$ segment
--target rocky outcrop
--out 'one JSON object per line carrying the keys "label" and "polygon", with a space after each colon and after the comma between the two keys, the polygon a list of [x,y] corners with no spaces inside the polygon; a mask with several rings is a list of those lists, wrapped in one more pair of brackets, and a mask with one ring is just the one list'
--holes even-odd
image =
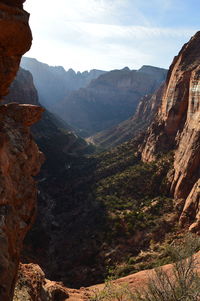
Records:
{"label": "rocky outcrop", "polygon": [[192,232],[198,232],[196,233],[200,234],[200,206],[199,208],[200,200],[200,178],[194,185],[189,195],[186,200],[184,208],[182,213],[180,219],[181,224],[183,225],[189,222],[190,223],[191,223],[189,230]]}
{"label": "rocky outcrop", "polygon": [[[7,301],[12,300],[17,273],[19,258],[24,238],[26,233],[32,224],[35,216],[36,206],[36,197],[37,191],[35,182],[33,178],[38,172],[44,156],[39,151],[30,134],[29,127],[34,123],[40,119],[43,109],[38,106],[13,104],[0,106],[0,210],[0,300]],[[18,70],[21,57],[31,46],[32,37],[30,29],[28,24],[29,14],[21,8],[24,1],[0,0],[0,93],[0,97],[6,95],[10,84],[14,78]]]}
{"label": "rocky outcrop", "polygon": [[[145,143],[142,146],[142,159],[149,162],[153,160],[164,152],[175,151],[174,160],[174,174],[170,175],[171,185],[171,194],[177,199],[186,201],[183,213],[181,217],[182,224],[188,222],[190,223],[195,222],[195,230],[197,225],[195,219],[199,219],[198,209],[199,195],[199,186],[198,181],[200,174],[200,66],[200,54],[199,50],[200,42],[200,32],[197,32],[188,43],[184,45],[180,52],[171,65],[168,75],[161,107],[157,118],[148,130]],[[191,212],[191,208],[197,208]],[[196,203],[193,202],[196,197]]]}
{"label": "rocky outcrop", "polygon": [[45,274],[39,266],[35,264],[23,264],[25,265],[20,264],[18,276],[17,284],[15,288],[14,301],[66,301],[69,297],[69,292],[71,292],[74,290],[69,290],[64,287],[61,283],[50,281],[45,278]]}
{"label": "rocky outcrop", "polygon": [[0,190],[0,238],[1,242],[0,263],[0,299],[5,301],[12,300],[12,296],[16,278],[19,259],[23,241],[26,233],[30,228],[35,217],[36,205],[36,199],[37,191],[35,182],[33,178],[38,172],[43,161],[43,156],[39,151],[30,134],[29,127],[34,123],[39,120],[43,111],[42,107],[27,105],[19,105],[14,103],[7,105],[0,106],[0,163],[0,175],[1,179]]}
{"label": "rocky outcrop", "polygon": [[1,97],[7,94],[9,86],[16,74],[18,70],[21,57],[26,51],[28,51],[31,45],[32,38],[30,29],[28,25],[29,14],[22,9],[21,9],[23,1],[16,1],[7,0],[3,1],[0,1],[0,58],[0,70],[2,75],[0,79],[0,97]]}
{"label": "rocky outcrop", "polygon": [[9,90],[9,94],[5,97],[4,97],[2,102],[5,103],[14,102],[21,103],[25,103],[35,105],[40,105],[38,99],[37,92],[33,82],[33,78],[30,72],[20,68],[15,79],[12,83]]}

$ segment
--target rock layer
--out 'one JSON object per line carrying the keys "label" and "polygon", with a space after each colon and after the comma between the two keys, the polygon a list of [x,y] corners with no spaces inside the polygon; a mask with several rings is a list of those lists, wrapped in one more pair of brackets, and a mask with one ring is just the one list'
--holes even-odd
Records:
{"label": "rock layer", "polygon": [[[157,118],[152,124],[148,130],[145,142],[142,146],[142,159],[147,162],[151,161],[164,152],[175,151],[174,162],[174,173],[171,177],[171,194],[177,199],[182,199],[183,203],[187,199],[181,219],[182,223],[187,221],[190,225],[194,221],[196,224],[195,218],[199,219],[198,210],[192,213],[188,211],[194,204],[194,195],[199,195],[197,191],[199,188],[198,180],[200,175],[200,54],[199,50],[200,42],[200,32],[197,32],[188,43],[184,45],[177,57],[175,57],[168,74],[166,85],[161,107]],[[199,196],[196,201],[195,207],[198,208]]]}

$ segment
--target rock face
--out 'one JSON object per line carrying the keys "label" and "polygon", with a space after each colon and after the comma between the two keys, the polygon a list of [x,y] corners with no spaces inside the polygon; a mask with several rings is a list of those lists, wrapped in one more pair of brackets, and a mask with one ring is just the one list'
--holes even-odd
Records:
{"label": "rock face", "polygon": [[77,90],[82,87],[86,87],[90,82],[91,80],[95,79],[106,71],[94,70],[82,72],[75,72],[72,68],[67,71],[62,67],[58,66],[53,67],[40,62],[35,59],[31,58],[23,57],[21,63],[22,68],[30,71],[33,76],[35,86],[38,92],[39,98],[40,103],[44,106],[51,111],[53,111],[54,106],[58,104],[67,95],[72,91]]}
{"label": "rock face", "polygon": [[69,294],[72,290],[67,289],[60,283],[55,282],[47,280],[43,271],[38,265],[34,264],[26,264],[24,265],[20,264],[18,279],[17,285],[16,285],[14,297],[13,301],[64,301],[69,298]]}
{"label": "rock face", "polygon": [[[125,68],[121,70],[114,70],[106,73],[91,82],[86,88],[75,91],[66,97],[59,105],[54,107],[55,112],[64,120],[69,123],[72,127],[80,129],[82,136],[89,136],[114,126],[127,119],[133,115],[141,98],[147,94],[155,93],[156,88],[157,90],[165,79],[167,70],[154,67],[149,67],[147,68],[142,68],[138,71]],[[149,72],[153,69],[152,73]]]}
{"label": "rock face", "polygon": [[6,0],[4,1],[0,1],[0,50],[0,69],[2,75],[0,81],[0,97],[6,95],[8,91],[8,88],[18,70],[21,57],[26,51],[28,51],[31,45],[32,38],[30,29],[28,25],[29,14],[22,9],[21,9],[23,1],[16,1]]}
{"label": "rock face", "polygon": [[[38,106],[13,104],[0,106],[0,175],[1,179],[0,184],[0,246],[0,300],[7,301],[12,300],[17,273],[20,252],[22,248],[22,244],[26,233],[32,224],[35,216],[36,202],[36,186],[33,178],[38,172],[43,159],[43,155],[39,151],[30,134],[29,127],[34,123],[40,119],[43,109]],[[0,2],[0,97],[6,95],[9,86],[17,73],[21,57],[30,47],[32,39],[31,32],[28,24],[29,14],[22,9],[22,5],[24,1],[19,1],[6,0]]]}
{"label": "rock face", "polygon": [[130,118],[115,126],[104,131],[100,132],[93,136],[87,138],[87,141],[96,145],[104,149],[116,146],[124,142],[137,136],[141,133],[147,130],[148,127],[151,123],[156,114],[161,103],[163,91],[163,84],[160,89],[152,95],[148,95],[143,97],[140,101],[137,108],[136,113]]}
{"label": "rock face", "polygon": [[24,237],[32,224],[35,217],[37,189],[33,178],[39,171],[43,158],[32,138],[28,127],[39,120],[43,111],[42,107],[27,105],[18,105],[14,104],[4,105],[0,107],[0,135],[1,139],[0,144],[0,175],[1,179],[0,192],[0,238],[1,242],[0,265],[0,299],[5,301],[12,300],[13,292],[17,273],[18,263]]}
{"label": "rock face", "polygon": [[183,199],[183,204],[187,198],[184,209],[180,219],[182,224],[195,222],[195,227],[190,226],[197,231],[197,225],[199,222],[198,206],[199,200],[199,184],[198,180],[200,175],[200,66],[200,54],[199,50],[200,42],[200,32],[197,32],[188,43],[184,45],[179,54],[175,57],[168,74],[162,104],[157,118],[150,127],[146,136],[146,140],[142,147],[142,159],[149,162],[155,159],[157,155],[167,151],[175,150],[174,163],[174,173],[171,177],[171,192],[175,199]]}
{"label": "rock face", "polygon": [[38,101],[37,93],[36,89],[34,85],[32,76],[30,72],[22,69],[23,68],[20,68],[15,79],[12,83],[9,90],[9,94],[5,97],[3,99],[3,103],[14,102],[21,103],[25,103],[35,105],[40,105]]}

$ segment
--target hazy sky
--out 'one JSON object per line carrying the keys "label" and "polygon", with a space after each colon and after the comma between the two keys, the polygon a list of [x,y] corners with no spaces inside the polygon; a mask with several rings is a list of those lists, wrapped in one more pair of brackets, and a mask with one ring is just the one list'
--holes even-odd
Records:
{"label": "hazy sky", "polygon": [[31,51],[25,56],[34,57],[43,62],[53,65],[63,65],[65,69],[72,68],[80,71],[93,69],[94,68],[107,70],[116,69],[120,69],[127,66],[132,69],[136,69],[145,64],[168,68],[173,58],[178,52],[182,46],[198,29],[200,18],[200,0],[56,0],[27,0],[24,6],[27,11],[31,13],[30,22],[34,38]]}

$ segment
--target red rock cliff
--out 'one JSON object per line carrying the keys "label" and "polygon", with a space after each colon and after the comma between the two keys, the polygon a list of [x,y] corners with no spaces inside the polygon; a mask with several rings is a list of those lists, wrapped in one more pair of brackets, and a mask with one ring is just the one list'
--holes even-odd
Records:
{"label": "red rock cliff", "polygon": [[0,2],[0,69],[1,73],[0,82],[0,97],[7,94],[9,86],[16,74],[18,70],[21,57],[26,51],[28,51],[31,45],[32,38],[30,29],[28,25],[29,14],[22,9],[21,9],[23,1],[5,0]]}
{"label": "red rock cliff", "polygon": [[172,150],[175,150],[174,163],[174,173],[171,179],[171,192],[176,199],[181,199],[185,204],[183,212],[180,219],[182,224],[189,223],[192,229],[196,231],[200,230],[199,203],[200,194],[199,189],[200,163],[200,53],[199,49],[200,45],[200,32],[197,32],[188,43],[184,45],[179,54],[174,59],[169,71],[161,106],[157,118],[152,124],[148,130],[145,142],[142,147],[142,159],[145,161],[150,161],[155,159],[158,154]]}
{"label": "red rock cliff", "polygon": [[[39,120],[43,109],[38,106],[11,104],[0,106],[0,205],[0,300],[5,301],[12,301],[20,253],[24,237],[33,222],[35,214],[36,202],[36,185],[32,177],[38,173],[43,158],[32,138],[29,131],[29,127],[38,120]],[[28,24],[29,14],[22,9],[23,0],[5,0],[0,2],[0,97],[6,95],[9,86],[17,73],[21,57],[30,47],[32,39],[31,32]]]}

